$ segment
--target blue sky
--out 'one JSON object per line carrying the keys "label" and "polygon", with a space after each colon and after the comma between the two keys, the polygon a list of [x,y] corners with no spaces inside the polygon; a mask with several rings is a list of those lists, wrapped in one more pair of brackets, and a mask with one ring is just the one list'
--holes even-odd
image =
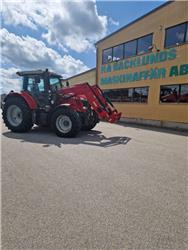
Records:
{"label": "blue sky", "polygon": [[94,67],[96,62],[95,48],[94,43],[109,34],[113,32],[164,3],[164,1],[101,1],[89,0],[75,2],[56,0],[39,0],[41,2],[25,0],[3,0],[2,10],[2,21],[1,34],[2,38],[1,45],[1,55],[2,59],[1,64],[1,92],[11,89],[17,88],[19,84],[15,77],[16,70],[45,68],[47,67],[63,75],[64,78],[74,75]]}

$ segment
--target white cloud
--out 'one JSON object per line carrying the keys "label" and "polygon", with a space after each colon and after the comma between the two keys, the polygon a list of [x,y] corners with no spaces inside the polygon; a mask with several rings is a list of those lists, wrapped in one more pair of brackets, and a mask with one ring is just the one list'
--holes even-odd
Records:
{"label": "white cloud", "polygon": [[41,0],[40,2],[26,1],[24,3],[20,3],[4,4],[2,14],[5,24],[20,25],[28,27],[34,29],[43,28],[43,32],[42,36],[47,40],[49,44],[53,44],[63,48],[64,49],[68,48],[74,50],[78,52],[82,52],[88,49],[92,48],[94,42],[104,37],[107,31],[107,17],[99,15],[97,9],[95,0],[73,1],[63,1],[59,0],[53,1]]}
{"label": "white cloud", "polygon": [[[5,83],[8,78],[8,71],[11,75],[15,68],[28,69],[32,70],[33,69],[43,69],[48,68],[58,73],[63,75],[64,78],[71,76],[84,71],[88,70],[88,68],[80,59],[76,59],[69,55],[64,55],[63,57],[56,51],[52,49],[47,47],[43,42],[35,39],[28,36],[24,37],[20,37],[12,33],[10,33],[5,29],[0,29],[1,43],[1,52],[2,60],[3,64],[9,64],[13,66],[10,71],[3,69],[3,74],[4,74],[2,78],[5,78]],[[13,82],[10,76],[9,86]],[[14,83],[12,87],[15,87]]]}
{"label": "white cloud", "polygon": [[8,93],[11,90],[19,91],[21,88],[21,83],[19,78],[17,77],[16,72],[20,69],[11,67],[11,68],[8,69],[0,68],[0,94],[4,93]]}
{"label": "white cloud", "polygon": [[2,51],[1,52],[4,63],[10,63],[17,67],[24,68],[47,68],[47,67],[67,76],[73,75],[80,72],[89,69],[81,60],[75,60],[72,56],[68,55],[61,56],[58,52],[50,48],[46,47],[45,43],[28,36],[24,37],[24,36],[20,37],[12,33],[10,33],[4,28],[0,30]]}
{"label": "white cloud", "polygon": [[109,19],[109,23],[115,26],[119,26],[119,21],[114,20],[111,16]]}

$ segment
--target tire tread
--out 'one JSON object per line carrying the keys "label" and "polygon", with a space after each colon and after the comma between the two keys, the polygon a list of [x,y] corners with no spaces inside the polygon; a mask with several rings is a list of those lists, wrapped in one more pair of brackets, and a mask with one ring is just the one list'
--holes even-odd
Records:
{"label": "tire tread", "polygon": [[[29,131],[32,127],[33,125],[32,120],[32,116],[31,111],[27,104],[25,102],[21,97],[9,97],[6,101],[4,106],[3,109],[2,116],[6,127],[10,130],[14,132],[20,132],[20,133]],[[16,127],[10,124],[7,118],[7,110],[10,105],[16,105],[22,110],[23,116],[23,120],[20,125],[19,125]]]}

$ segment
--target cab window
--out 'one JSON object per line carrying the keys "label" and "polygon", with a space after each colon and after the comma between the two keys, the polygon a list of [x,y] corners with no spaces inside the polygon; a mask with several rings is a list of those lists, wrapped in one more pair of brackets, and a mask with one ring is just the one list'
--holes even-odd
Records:
{"label": "cab window", "polygon": [[32,77],[25,76],[24,79],[23,89],[28,91],[34,93],[44,92],[45,91],[44,84],[44,79],[40,77],[36,76],[30,76]]}
{"label": "cab window", "polygon": [[55,91],[61,88],[62,86],[60,79],[57,77],[51,77],[49,80],[50,85],[50,89],[53,91]]}

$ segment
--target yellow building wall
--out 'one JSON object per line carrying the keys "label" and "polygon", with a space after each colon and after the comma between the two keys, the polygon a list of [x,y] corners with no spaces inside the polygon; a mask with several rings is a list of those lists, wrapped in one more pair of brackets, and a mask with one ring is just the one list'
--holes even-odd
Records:
{"label": "yellow building wall", "polygon": [[[175,84],[188,83],[188,75],[185,75],[173,77],[169,77],[170,66],[186,64],[188,63],[188,44],[175,47],[177,56],[174,60],[170,60],[152,65],[142,66],[125,70],[121,70],[105,73],[101,73],[102,57],[102,50],[140,37],[148,34],[153,33],[153,42],[160,51],[165,50],[164,46],[165,34],[165,28],[188,21],[188,2],[172,2],[162,8],[120,31],[102,41],[97,44],[97,81],[102,89],[134,88],[135,87],[149,86],[148,104],[136,103],[114,103],[118,110],[122,112],[122,117],[147,119],[158,120],[180,122],[188,123],[188,104],[180,103],[179,104],[175,103],[170,104],[164,103],[160,103],[159,99],[160,97],[160,85],[170,85]],[[123,74],[133,72],[139,72],[144,70],[148,70],[155,67],[160,68],[167,68],[167,75],[164,79],[146,80],[142,80],[135,82],[112,84],[100,84],[101,77],[104,77]],[[156,53],[156,49],[153,49],[152,53]],[[113,67],[113,62],[109,64]]]}
{"label": "yellow building wall", "polygon": [[92,70],[87,71],[69,78],[62,81],[64,86],[66,83],[66,81],[68,81],[70,86],[73,85],[74,85],[78,83],[82,83],[87,82],[91,85],[97,84],[96,83],[96,69],[92,69]]}

